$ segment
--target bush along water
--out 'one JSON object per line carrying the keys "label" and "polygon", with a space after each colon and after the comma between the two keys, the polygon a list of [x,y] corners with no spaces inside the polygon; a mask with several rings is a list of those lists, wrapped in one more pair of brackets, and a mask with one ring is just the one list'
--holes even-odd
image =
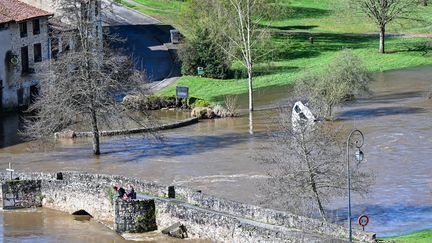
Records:
{"label": "bush along water", "polygon": [[157,96],[153,95],[147,96],[142,96],[126,95],[123,100],[123,105],[129,110],[139,111],[148,110],[174,109],[183,109],[187,110],[192,109],[196,107],[205,107],[210,106],[210,103],[202,99],[195,97],[191,97],[186,99],[178,98],[174,96]]}

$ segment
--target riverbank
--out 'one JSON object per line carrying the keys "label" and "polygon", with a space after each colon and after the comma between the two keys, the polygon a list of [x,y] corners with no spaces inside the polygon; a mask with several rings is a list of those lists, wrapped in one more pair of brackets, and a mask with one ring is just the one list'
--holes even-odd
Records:
{"label": "riverbank", "polygon": [[[295,83],[295,80],[301,76],[305,70],[310,70],[319,69],[323,63],[327,63],[333,58],[343,49],[350,49],[363,60],[368,68],[372,72],[378,72],[409,68],[427,65],[432,65],[432,59],[426,48],[426,44],[429,40],[425,38],[413,38],[391,37],[387,38],[387,54],[380,54],[377,50],[378,38],[367,36],[350,36],[335,34],[323,34],[315,36],[314,44],[310,44],[307,36],[283,34],[279,36],[273,37],[273,44],[277,53],[275,60],[268,63],[257,64],[255,71],[257,75],[254,80],[254,88],[256,89],[274,86],[283,86]],[[161,95],[171,95],[175,94],[175,86],[185,86],[189,87],[189,91],[192,96],[199,97],[212,102],[221,102],[224,95],[231,94],[242,94],[247,92],[247,79],[236,79],[220,80],[188,76],[183,76],[176,83],[163,89],[156,94]]]}
{"label": "riverbank", "polygon": [[[429,23],[432,19],[432,7],[418,7],[415,11],[420,21],[410,19],[390,24],[387,29],[389,35],[386,39],[386,46],[387,54],[378,54],[378,37],[376,27],[366,16],[348,11],[347,6],[335,0],[324,0],[320,1],[308,0],[289,1],[282,1],[280,8],[284,10],[284,14],[269,24],[272,41],[267,47],[272,54],[270,59],[261,63],[256,63],[254,85],[255,89],[273,86],[282,86],[293,84],[298,77],[302,75],[303,71],[317,69],[330,60],[342,49],[350,49],[364,61],[371,72],[378,72],[416,67],[426,65],[432,65],[429,42],[429,38],[421,37],[417,35],[430,32],[431,27]],[[229,94],[242,94],[247,92],[247,81],[243,78],[237,79],[219,80],[187,76],[183,76],[175,83],[159,91],[157,95],[175,95],[175,87],[179,85],[188,87],[191,95],[216,103],[222,102],[222,96]],[[172,24],[181,30],[188,36],[187,29],[181,23],[181,12],[188,4],[184,2],[167,0],[162,3],[155,0],[123,0],[123,4],[140,12],[158,19],[165,23]],[[234,63],[233,68],[236,73],[245,73],[238,64]],[[314,35],[314,44],[310,44],[309,38]],[[393,34],[409,34],[405,36],[397,36]]]}
{"label": "riverbank", "polygon": [[[166,130],[180,128],[186,126],[192,125],[198,123],[198,118],[194,117],[192,118],[188,118],[183,120],[165,124],[155,126],[151,127],[143,127],[128,129],[111,130],[103,131],[99,131],[99,136],[110,136],[129,135],[133,134],[153,132]],[[54,134],[55,138],[81,138],[85,137],[89,138],[93,137],[93,132],[76,132],[68,130],[67,131]]]}
{"label": "riverbank", "polygon": [[378,242],[386,242],[405,243],[428,243],[432,242],[432,229],[428,229],[430,230],[425,230],[412,233],[400,236],[394,237],[384,238],[380,238],[379,237]]}

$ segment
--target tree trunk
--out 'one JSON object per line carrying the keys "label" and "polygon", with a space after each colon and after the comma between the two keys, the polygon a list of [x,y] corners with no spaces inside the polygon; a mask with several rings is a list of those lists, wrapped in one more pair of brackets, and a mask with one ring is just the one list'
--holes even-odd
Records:
{"label": "tree trunk", "polygon": [[97,122],[97,118],[95,110],[92,110],[91,114],[92,124],[93,142],[93,151],[94,155],[100,155],[100,145],[99,132]]}
{"label": "tree trunk", "polygon": [[380,37],[379,52],[381,53],[385,53],[385,26],[381,26],[380,29]]}
{"label": "tree trunk", "polygon": [[253,110],[253,75],[252,64],[248,64],[248,82],[249,100],[249,111],[252,112]]}
{"label": "tree trunk", "polygon": [[313,193],[314,191],[315,196],[319,209],[320,214],[323,220],[326,221],[327,221],[327,220],[324,209],[322,205],[321,200],[317,191],[315,183],[312,183]]}
{"label": "tree trunk", "polygon": [[[306,155],[305,156],[307,163],[309,174],[310,185],[314,194],[316,201],[318,205],[319,211],[321,216],[324,221],[327,221],[325,213],[316,185],[316,183],[313,169],[312,168],[311,164],[309,161],[307,153],[307,149],[304,148],[303,151],[304,151]],[[303,137],[302,139],[304,142],[305,137]]]}

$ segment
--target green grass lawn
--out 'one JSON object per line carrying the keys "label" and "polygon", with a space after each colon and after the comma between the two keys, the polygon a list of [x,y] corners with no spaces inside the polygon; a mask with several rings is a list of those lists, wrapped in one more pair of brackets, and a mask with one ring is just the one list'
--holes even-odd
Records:
{"label": "green grass lawn", "polygon": [[[375,26],[363,16],[351,13],[343,8],[339,0],[287,0],[283,6],[288,14],[279,18],[271,23],[273,36],[271,48],[275,50],[270,62],[260,63],[255,66],[255,72],[257,76],[254,81],[254,88],[258,88],[270,86],[279,86],[291,84],[301,75],[303,70],[318,68],[330,60],[341,50],[345,48],[350,48],[365,61],[371,71],[384,71],[432,64],[432,54],[426,54],[425,43],[429,40],[420,38],[413,39],[403,38],[387,38],[386,50],[390,53],[382,55],[377,52],[378,44],[378,37],[345,36],[341,33],[361,33],[376,32]],[[177,83],[160,91],[158,95],[171,95],[175,93],[175,85],[189,86],[191,95],[213,102],[219,101],[222,95],[229,94],[239,94],[247,92],[247,83],[245,79],[216,80],[204,78],[186,76],[181,78]],[[145,6],[132,8],[157,18],[166,23],[177,25],[179,10],[186,5],[183,0],[132,0]],[[432,25],[426,22],[407,20],[389,26],[389,32],[421,33],[430,31]],[[287,34],[288,30],[305,31],[328,34],[320,34],[315,37],[315,44],[310,45],[306,36],[294,36]],[[432,20],[432,6],[419,7],[416,16],[426,20]],[[234,65],[233,69],[239,69],[238,65]]]}
{"label": "green grass lawn", "polygon": [[394,241],[398,243],[428,243],[432,242],[432,230],[426,230],[422,231],[416,232],[410,234],[396,237],[382,238],[379,239],[379,241]]}
{"label": "green grass lawn", "polygon": [[[327,33],[359,33],[378,32],[377,28],[370,19],[358,11],[350,10],[347,5],[340,0],[294,0],[287,1],[285,6],[287,14],[280,19],[275,20],[270,24],[282,30],[286,30],[305,31]],[[387,31],[389,32],[422,33],[429,32],[432,30],[431,26],[432,16],[432,6],[425,7],[419,6],[412,18],[394,23],[389,24]]]}
{"label": "green grass lawn", "polygon": [[[425,48],[425,43],[429,40],[418,38],[409,39],[405,38],[388,38],[387,43],[387,50],[391,53],[385,54],[377,53],[378,39],[374,37],[348,37],[336,34],[327,34],[315,37],[315,42],[313,45],[309,44],[307,37],[301,36],[287,36],[281,35],[273,39],[274,46],[277,50],[271,62],[258,64],[255,71],[257,75],[254,81],[254,88],[258,88],[270,86],[279,86],[291,84],[306,69],[314,69],[318,68],[330,60],[341,50],[345,48],[350,48],[360,57],[364,60],[371,71],[382,71],[413,67],[432,64],[432,54],[427,54]],[[227,94],[239,94],[247,92],[247,83],[246,79],[218,80],[187,76],[183,76],[177,83],[164,89],[157,94],[162,95],[171,95],[175,94],[175,85],[188,86],[190,90],[190,95],[202,98],[212,102],[220,101],[222,95]]]}
{"label": "green grass lawn", "polygon": [[[284,14],[269,24],[280,30],[287,30],[306,31],[326,33],[359,33],[378,32],[372,21],[368,19],[362,14],[356,11],[349,10],[346,4],[343,4],[341,0],[282,0],[283,4],[280,7]],[[129,6],[145,14],[152,16],[170,24],[178,25],[177,18],[181,8],[185,5],[185,1],[181,0],[132,0],[144,6],[136,7]],[[432,6],[423,7],[419,6],[412,18],[388,25],[388,32],[421,33],[432,32]]]}
{"label": "green grass lawn", "polygon": [[138,5],[130,4],[125,0],[121,0],[121,4],[122,4],[128,7],[136,10],[142,13],[153,17],[167,24],[176,25],[177,21],[177,17],[182,6],[184,6],[184,2],[177,0],[131,0],[134,2],[138,3]]}

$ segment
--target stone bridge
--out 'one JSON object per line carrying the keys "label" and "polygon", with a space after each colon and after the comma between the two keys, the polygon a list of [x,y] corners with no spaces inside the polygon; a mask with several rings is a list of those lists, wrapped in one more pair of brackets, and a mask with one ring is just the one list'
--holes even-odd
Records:
{"label": "stone bridge", "polygon": [[[38,204],[41,200],[42,206],[74,214],[88,213],[97,220],[111,225],[119,232],[134,232],[138,223],[147,230],[163,229],[179,222],[187,227],[188,237],[207,239],[218,242],[345,242],[347,238],[347,230],[343,227],[285,212],[268,209],[219,198],[185,187],[170,187],[123,176],[83,173],[85,172],[60,172],[56,173],[15,173],[14,176],[31,184],[20,196],[30,195],[28,201]],[[133,185],[138,194],[137,200],[129,201],[115,200],[115,195],[111,188],[117,184],[125,186],[129,184]],[[12,195],[5,192],[11,182],[7,180],[11,174],[0,173],[0,178],[3,182],[3,200],[8,200],[10,206]],[[353,237],[360,242],[375,242],[374,234],[354,231]],[[19,198],[15,202],[21,203],[27,200]],[[145,213],[146,221],[142,218]],[[152,220],[157,223],[152,225]]]}

